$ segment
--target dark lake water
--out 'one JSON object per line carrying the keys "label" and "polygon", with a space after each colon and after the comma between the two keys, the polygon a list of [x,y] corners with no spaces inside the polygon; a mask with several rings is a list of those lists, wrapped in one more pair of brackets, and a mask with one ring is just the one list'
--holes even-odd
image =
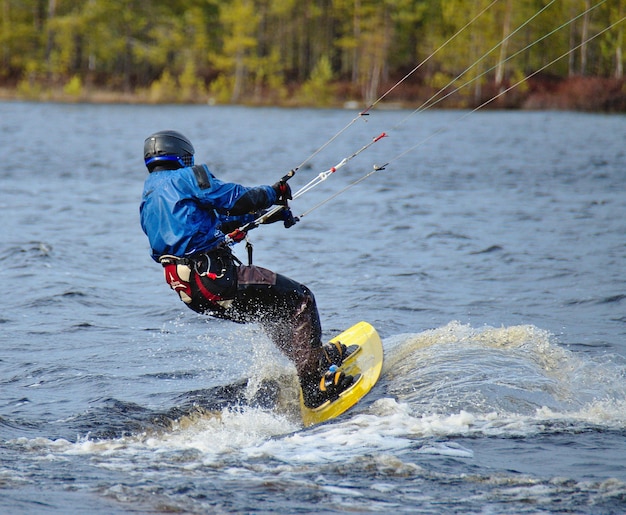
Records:
{"label": "dark lake water", "polygon": [[[138,209],[145,172],[142,160],[143,138],[158,129],[182,130],[195,144],[198,162],[206,162],[220,178],[250,185],[269,184],[302,162],[353,119],[354,111],[263,109],[199,106],[138,106],[33,104],[0,102],[0,146],[4,160],[0,178],[0,255],[3,290],[0,314],[0,512],[11,513],[482,513],[624,513],[626,504],[626,117],[560,112],[507,112],[377,111],[355,123],[303,167],[291,181],[295,190],[385,132],[389,133],[315,189],[293,202],[294,213],[307,215],[291,230],[274,225],[250,232],[256,262],[307,284],[316,295],[326,339],[361,319],[371,322],[383,337],[386,359],[381,381],[362,404],[331,423],[304,430],[298,418],[294,370],[258,329],[199,316],[184,308],[164,282],[139,226]],[[273,379],[280,384],[280,398],[271,409],[253,404],[259,387]],[[391,164],[313,211],[308,211],[387,161]],[[241,382],[239,406],[223,406],[234,398],[223,387]],[[236,254],[245,261],[245,248],[237,246]]]}

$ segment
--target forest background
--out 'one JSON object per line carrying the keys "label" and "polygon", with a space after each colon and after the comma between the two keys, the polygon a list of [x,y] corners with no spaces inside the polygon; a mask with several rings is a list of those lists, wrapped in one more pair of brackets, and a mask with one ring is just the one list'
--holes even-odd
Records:
{"label": "forest background", "polygon": [[[626,111],[626,88],[624,74],[624,0],[263,0],[0,0],[0,98],[85,102],[228,103],[254,105],[314,106],[369,105],[422,62],[422,66],[384,98],[387,105],[419,105],[440,89],[460,90],[439,103],[439,107],[473,107],[517,83],[521,83],[491,105],[509,108],[557,108],[614,111]],[[485,13],[463,29],[483,8]],[[536,71],[557,59],[555,63],[534,76]]]}

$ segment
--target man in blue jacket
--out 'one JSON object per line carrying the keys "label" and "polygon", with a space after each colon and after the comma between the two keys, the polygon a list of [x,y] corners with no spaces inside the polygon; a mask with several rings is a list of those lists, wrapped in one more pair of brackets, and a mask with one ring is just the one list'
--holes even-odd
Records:
{"label": "man in blue jacket", "polygon": [[231,252],[226,235],[235,229],[254,220],[273,205],[282,205],[283,209],[267,223],[283,220],[287,228],[295,223],[287,205],[292,193],[287,183],[281,180],[272,186],[247,187],[233,183],[222,182],[211,173],[206,165],[194,165],[194,147],[185,136],[173,130],[155,132],[144,142],[144,159],[149,173],[145,182],[140,210],[141,225],[149,240],[153,259],[163,266],[166,281],[188,307],[195,311],[243,323],[258,322],[279,349],[295,364],[306,405],[312,409],[335,397],[353,383],[354,378],[337,371],[328,371],[331,364],[339,365],[348,352],[343,344],[322,345],[320,320],[313,294],[306,286],[264,268],[241,264]]}

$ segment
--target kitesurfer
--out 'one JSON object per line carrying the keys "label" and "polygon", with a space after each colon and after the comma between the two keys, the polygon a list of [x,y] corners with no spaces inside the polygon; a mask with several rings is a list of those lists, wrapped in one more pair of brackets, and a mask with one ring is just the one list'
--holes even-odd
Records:
{"label": "kitesurfer", "polygon": [[190,140],[177,131],[165,130],[152,134],[144,142],[144,160],[149,173],[145,181],[140,211],[141,225],[149,240],[153,259],[163,266],[166,281],[188,307],[194,311],[243,323],[254,322],[260,324],[277,347],[295,364],[306,406],[314,408],[335,397],[353,383],[354,378],[335,369],[349,352],[343,344],[322,345],[320,319],[313,294],[306,286],[267,269],[242,263],[232,254],[226,235],[257,217],[273,205],[284,206],[265,223],[284,222],[285,227],[290,227],[298,221],[292,215],[287,203],[291,198],[291,190],[285,179],[271,185],[248,187],[218,180],[205,164],[194,165],[194,148]]}

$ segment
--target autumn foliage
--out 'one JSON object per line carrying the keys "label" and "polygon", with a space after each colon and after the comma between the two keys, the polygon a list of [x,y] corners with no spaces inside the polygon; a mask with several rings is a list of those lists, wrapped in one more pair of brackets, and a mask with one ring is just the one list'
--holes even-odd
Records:
{"label": "autumn foliage", "polygon": [[[514,83],[520,85],[493,104],[497,107],[555,107],[612,110],[624,110],[626,92],[623,79],[625,0],[478,0],[470,2],[463,0],[219,0],[0,0],[0,94],[11,97],[89,101],[196,102],[289,105],[336,105],[345,102],[371,103],[411,71],[410,77],[385,98],[386,102],[414,104],[425,100],[438,90],[455,91],[439,106],[472,107]],[[553,62],[538,77],[532,74]]]}

